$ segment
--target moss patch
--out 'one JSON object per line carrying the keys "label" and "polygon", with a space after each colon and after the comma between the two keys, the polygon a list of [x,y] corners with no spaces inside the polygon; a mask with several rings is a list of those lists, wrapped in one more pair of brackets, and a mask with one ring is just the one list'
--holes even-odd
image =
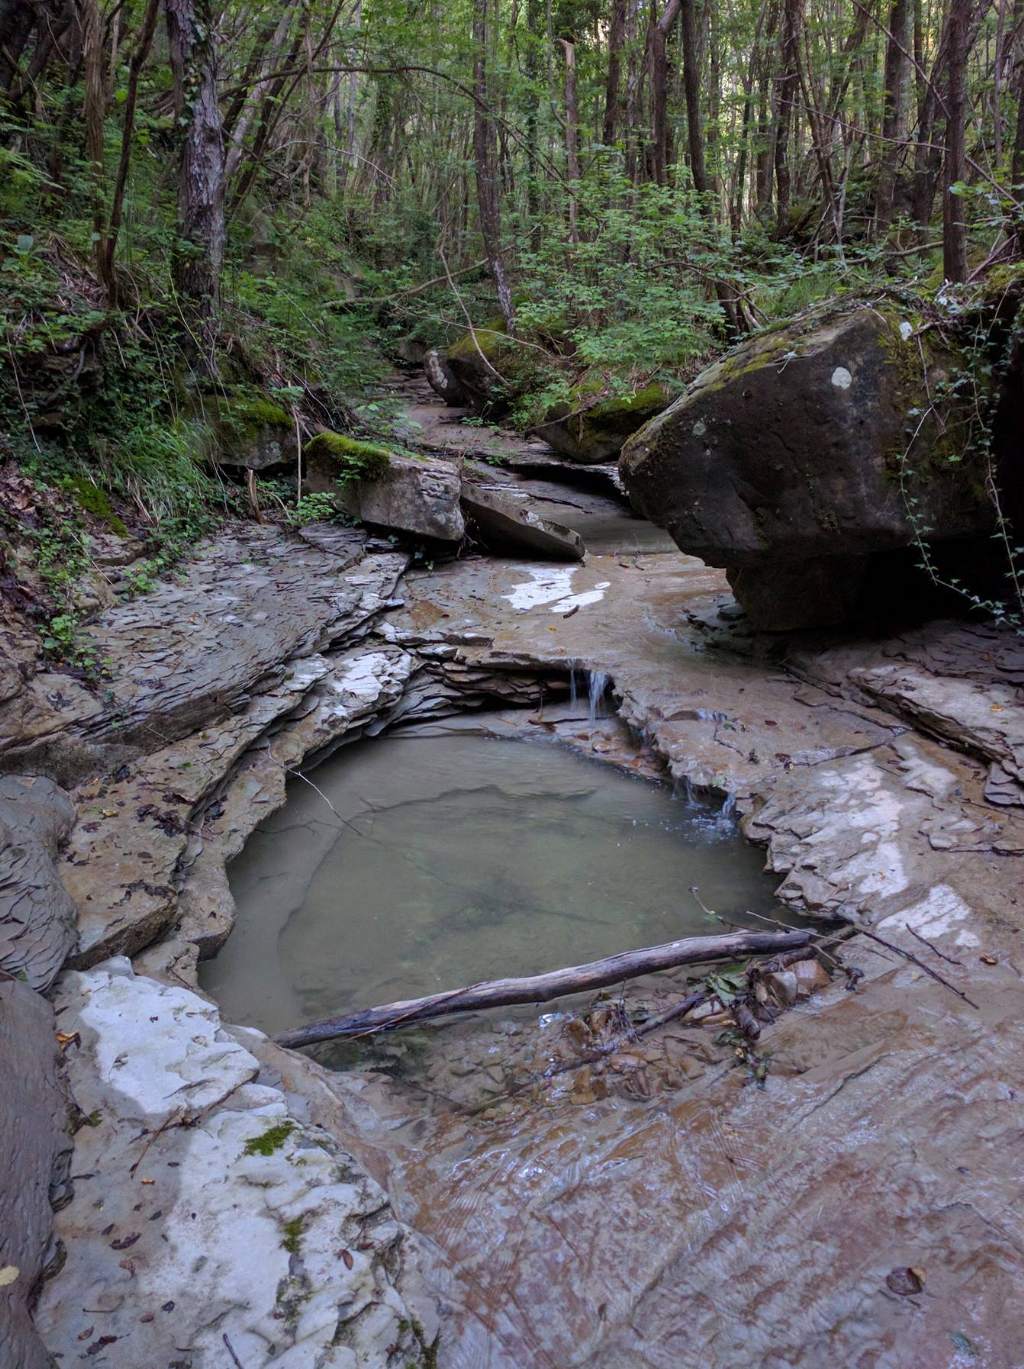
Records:
{"label": "moss patch", "polygon": [[301,1215],[285,1222],[282,1227],[283,1237],[281,1243],[282,1247],[291,1254],[298,1254],[301,1240],[305,1227],[305,1216]]}
{"label": "moss patch", "polygon": [[671,397],[665,386],[654,382],[629,395],[621,396],[612,396],[597,403],[588,412],[588,416],[598,422],[623,416],[654,413],[667,405]]}
{"label": "moss patch", "polygon": [[327,460],[338,467],[338,478],[343,481],[358,479],[381,480],[389,469],[392,453],[385,447],[334,432],[322,432],[313,438],[305,447],[305,456],[311,460]]}
{"label": "moss patch", "polygon": [[72,477],[67,483],[67,488],[81,508],[86,512],[105,523],[117,536],[124,537],[128,536],[128,530],[122,519],[114,511],[107,493],[92,481],[85,477]]}
{"label": "moss patch", "polygon": [[245,1143],[244,1154],[248,1156],[260,1155],[268,1157],[281,1148],[295,1129],[295,1122],[287,1121],[272,1127],[259,1136],[251,1138]]}

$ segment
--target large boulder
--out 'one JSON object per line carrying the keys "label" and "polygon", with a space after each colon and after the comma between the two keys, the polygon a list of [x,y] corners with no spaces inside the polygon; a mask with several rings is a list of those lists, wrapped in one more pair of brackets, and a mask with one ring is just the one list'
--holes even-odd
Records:
{"label": "large boulder", "polygon": [[468,482],[462,487],[462,507],[470,523],[482,542],[492,550],[525,557],[574,562],[583,560],[586,550],[582,539],[576,531],[554,521],[541,517],[525,503]]}
{"label": "large boulder", "polygon": [[606,395],[590,392],[584,387],[578,387],[569,400],[552,407],[535,430],[556,451],[581,464],[601,464],[618,458],[626,439],[668,406],[671,397],[663,385],[653,383],[629,395]]}
{"label": "large boulder", "polygon": [[457,465],[424,457],[399,454],[379,446],[334,433],[321,433],[307,446],[304,463],[304,488],[309,492],[333,494],[341,508],[364,523],[440,542],[460,543],[466,528],[460,506],[461,476]]}
{"label": "large boulder", "polygon": [[468,402],[468,396],[462,387],[445,355],[437,349],[431,349],[426,355],[423,363],[425,376],[432,389],[447,405],[458,407],[465,406]]}
{"label": "large boulder", "polygon": [[993,514],[981,476],[963,456],[967,435],[955,412],[939,416],[931,401],[957,368],[958,359],[934,331],[919,330],[891,306],[861,304],[810,312],[784,327],[756,336],[701,374],[684,394],[631,438],[623,449],[619,472],[637,509],[668,530],[681,549],[729,572],[731,584],[755,625],[777,630],[840,622],[872,604],[864,600],[884,565],[883,596],[901,595],[900,580],[921,579],[914,542],[925,529],[930,545],[988,536]]}
{"label": "large boulder", "polygon": [[541,387],[549,376],[556,361],[539,344],[523,339],[510,337],[499,319],[466,334],[446,350],[445,359],[468,404],[480,413],[499,414],[505,411],[521,396]]}

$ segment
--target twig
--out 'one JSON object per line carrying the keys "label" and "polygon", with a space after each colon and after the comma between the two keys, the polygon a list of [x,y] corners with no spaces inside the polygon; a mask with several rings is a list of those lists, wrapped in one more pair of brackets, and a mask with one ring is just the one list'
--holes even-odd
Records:
{"label": "twig", "polygon": [[722,936],[684,938],[668,943],[626,951],[584,964],[567,967],[539,975],[482,982],[426,997],[381,1005],[345,1016],[322,1019],[277,1036],[277,1044],[296,1048],[343,1036],[352,1036],[458,1012],[542,1002],[686,964],[697,964],[755,954],[767,954],[808,945],[813,933],[791,929],[780,933],[745,932]]}
{"label": "twig", "polygon": [[129,1170],[129,1176],[133,1177],[152,1144],[156,1141],[163,1132],[172,1126],[176,1125],[184,1119],[188,1109],[183,1107],[166,1118],[155,1131],[151,1133],[137,1158]]}
{"label": "twig", "polygon": [[922,936],[913,928],[908,926],[907,929],[913,936],[927,946],[940,958],[950,964],[962,967],[962,962],[945,954],[932,943]]}
{"label": "twig", "polygon": [[323,307],[333,309],[344,310],[358,306],[390,304],[398,299],[417,294],[441,283],[450,282],[451,278],[469,274],[486,266],[486,259],[449,273],[442,274],[419,284],[386,296],[370,296],[356,297],[350,300],[327,301]]}
{"label": "twig", "polygon": [[979,1005],[972,1000],[968,995],[959,989],[940,974],[921,961],[916,955],[881,937],[876,933],[856,924],[852,924],[860,934],[878,943],[915,964],[927,974],[952,992],[975,1009],[980,1010]]}
{"label": "twig", "polygon": [[222,1334],[222,1340],[233,1362],[237,1369],[245,1369],[233,1348],[226,1332]]}

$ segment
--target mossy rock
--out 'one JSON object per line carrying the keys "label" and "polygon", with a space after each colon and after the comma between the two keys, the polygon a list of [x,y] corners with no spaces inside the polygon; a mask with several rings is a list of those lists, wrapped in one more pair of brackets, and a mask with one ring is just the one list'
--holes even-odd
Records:
{"label": "mossy rock", "polygon": [[307,492],[332,494],[339,510],[368,525],[438,542],[459,543],[464,536],[464,522],[459,504],[461,477],[459,469],[454,463],[389,450],[379,445],[335,433],[323,433],[314,438],[305,448],[303,488]]}
{"label": "mossy rock", "polygon": [[129,531],[124,522],[113,508],[107,492],[86,477],[73,477],[67,482],[67,487],[82,510],[102,522],[119,537],[129,537]]}
{"label": "mossy rock", "polygon": [[297,451],[294,418],[283,406],[261,393],[241,388],[227,397],[219,396],[208,402],[207,407],[213,410],[212,427],[216,449],[215,464],[261,471],[293,465]]}
{"label": "mossy rock", "polygon": [[510,337],[501,320],[493,320],[465,335],[447,349],[447,363],[473,408],[482,413],[499,414],[507,411],[516,400],[547,383],[559,363],[543,346],[529,339]]}
{"label": "mossy rock", "polygon": [[308,470],[318,467],[333,481],[342,483],[358,479],[379,480],[384,478],[390,466],[392,454],[386,447],[332,431],[324,431],[312,438],[304,448],[303,457]]}
{"label": "mossy rock", "polygon": [[669,404],[672,396],[667,386],[653,382],[629,394],[607,394],[608,382],[599,377],[582,382],[574,388],[568,401],[551,407],[535,431],[556,450],[581,464],[596,464],[616,460],[626,439]]}
{"label": "mossy rock", "polygon": [[963,412],[950,384],[967,361],[935,328],[922,333],[914,316],[899,302],[878,299],[821,306],[783,326],[753,337],[699,375],[686,392],[632,436],[624,446],[619,468],[631,498],[641,512],[668,530],[683,551],[731,571],[735,590],[759,626],[785,628],[845,621],[873,559],[912,548],[924,527],[931,543],[989,537],[994,513],[985,493],[979,454],[971,451]]}

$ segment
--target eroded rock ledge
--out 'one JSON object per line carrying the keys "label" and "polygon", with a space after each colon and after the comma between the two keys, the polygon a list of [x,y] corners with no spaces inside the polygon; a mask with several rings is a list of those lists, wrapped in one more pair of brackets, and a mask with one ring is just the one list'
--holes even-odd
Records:
{"label": "eroded rock ledge", "polygon": [[[811,1163],[844,1147],[852,1125],[915,1077],[978,1096],[1002,1086],[1019,1051],[1020,981],[1012,968],[1021,851],[1019,646],[1002,634],[941,624],[902,639],[805,653],[786,671],[759,658],[757,641],[718,614],[728,600],[723,577],[687,557],[592,555],[581,568],[472,560],[411,576],[404,557],[357,534],[312,527],[299,536],[264,528],[234,532],[205,548],[180,584],[106,614],[94,631],[114,676],[106,699],[65,678],[59,691],[34,674],[0,708],[3,766],[45,769],[68,784],[78,819],[59,869],[78,911],[77,969],[59,980],[55,997],[73,1091],[87,1122],[75,1135],[76,1198],[56,1222],[69,1253],[65,1273],[44,1289],[39,1318],[49,1350],[70,1356],[115,1333],[143,1357],[100,1344],[96,1363],[153,1363],[172,1345],[194,1345],[197,1363],[233,1366],[225,1335],[242,1364],[301,1363],[307,1333],[331,1364],[414,1362],[437,1329],[459,1367],[485,1346],[497,1369],[545,1352],[559,1364],[679,1364],[668,1310],[681,1278],[678,1231],[734,1254],[712,1259],[716,1287],[760,1286],[739,1258],[731,1205],[709,1206],[708,1194],[724,1192],[718,1127],[693,1126],[693,1111],[730,1119],[765,1146],[781,1144],[799,1102],[802,1155],[818,1212],[843,1199],[847,1162]],[[675,1102],[695,1183],[666,1189],[666,1231],[598,1281],[617,1290],[601,1318],[593,1284],[528,1241],[516,1268],[467,1251],[439,1196],[451,1181],[437,1152],[437,1219],[403,1195],[397,1212],[367,1175],[384,1177],[372,1100],[329,1091],[312,1067],[279,1086],[281,1056],[255,1035],[231,1033],[194,987],[197,960],[223,942],[234,914],[224,866],[263,817],[283,802],[288,774],[344,741],[407,718],[437,716],[491,699],[538,704],[576,666],[610,674],[624,719],[647,737],[681,785],[732,796],[794,906],[865,919],[919,952],[916,931],[968,966],[972,993],[986,997],[984,1061],[978,1022],[915,970],[862,959],[871,985],[853,998],[837,987],[818,1014],[818,1046],[809,1053],[796,1022],[778,1031],[779,1052],[802,1062],[780,1080],[766,1121],[724,1083],[691,1082]],[[877,1315],[856,1231],[847,1229],[806,1293],[816,1330],[785,1345],[807,1367],[853,1349],[844,1327]],[[933,1318],[953,1299],[956,1233],[942,1212],[984,1199],[952,1175],[930,1180],[893,1263],[930,1262],[939,1299],[927,1329],[936,1347],[952,1334]],[[614,1250],[656,1156],[671,1156],[671,1136],[654,1129],[596,1207],[566,1194],[560,1220],[590,1231],[593,1248]],[[893,1155],[892,1115],[880,1117],[879,1172],[858,1193],[878,1244],[911,1179]],[[964,1336],[979,1337],[1016,1284],[1008,1270],[1014,1243],[999,1233],[989,1249],[1003,1273],[961,1313]],[[786,1235],[776,1249],[793,1278],[797,1231],[778,1204],[798,1197],[776,1172],[758,1199]],[[729,1349],[765,1365],[786,1347],[766,1322]],[[494,1178],[494,1202],[532,1210],[512,1171]],[[224,1258],[238,1232],[252,1230],[262,1264]],[[207,1300],[175,1321],[164,1305],[199,1282]],[[494,1275],[506,1291],[497,1335],[485,1331]],[[48,1224],[41,1160],[33,1179],[35,1232]],[[43,1151],[52,1170],[64,1128],[51,1107]],[[992,1110],[983,1160],[1007,1138],[1006,1123]],[[942,1119],[920,1099],[915,1146]],[[886,1055],[899,1063],[858,1083],[861,1055],[872,1069]],[[653,1349],[638,1347],[632,1327],[642,1307]],[[45,1261],[41,1237],[25,1266],[33,1282]],[[855,1265],[860,1281],[848,1297],[842,1271]],[[961,1059],[955,1080],[937,1061]],[[773,1250],[770,1222],[757,1239]]]}

